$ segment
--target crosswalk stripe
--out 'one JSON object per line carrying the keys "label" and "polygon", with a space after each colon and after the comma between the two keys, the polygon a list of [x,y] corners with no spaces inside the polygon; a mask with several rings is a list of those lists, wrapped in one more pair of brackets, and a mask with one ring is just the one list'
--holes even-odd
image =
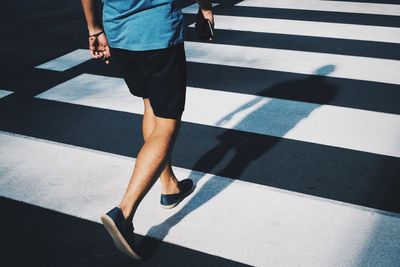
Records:
{"label": "crosswalk stripe", "polygon": [[[2,232],[2,244],[8,244],[2,254],[2,262],[14,266],[54,266],[55,261],[58,267],[79,266],[108,266],[135,265],[143,262],[132,262],[121,253],[117,252],[104,228],[101,224],[24,202],[0,196],[0,214],[7,214],[7,218],[2,220],[2,228],[8,230]],[[144,266],[159,266],[161,261],[163,266],[176,266],[178,261],[180,266],[200,266],[215,267],[224,266],[249,267],[249,265],[243,264],[227,259],[151,238],[135,234],[136,242],[145,260]],[[22,244],[29,249],[24,253],[24,257],[19,256],[14,244]],[[141,247],[146,249],[142,252]],[[51,239],[51,246],[48,245]]]}
{"label": "crosswalk stripe", "polygon": [[[188,62],[188,86],[201,88],[212,89],[278,98],[307,102],[325,104],[382,112],[387,113],[400,114],[400,108],[397,99],[400,99],[400,93],[399,86],[394,84],[387,84],[356,80],[352,80],[321,76],[317,77],[308,75],[283,72],[278,72],[266,70],[259,70],[229,66]],[[86,73],[98,75],[117,77],[122,77],[113,66],[101,64],[96,64],[95,68],[93,64],[85,64],[76,69],[77,73]]]}
{"label": "crosswalk stripe", "polygon": [[[400,137],[400,115],[318,104],[228,92],[189,87],[187,91],[186,107],[182,120],[188,122],[268,135],[332,146],[396,157],[400,157],[400,145],[397,141]],[[143,114],[143,105],[141,99],[130,95],[123,79],[87,74],[83,74],[62,84],[56,86],[36,96],[38,98],[127,112]]]}
{"label": "crosswalk stripe", "polygon": [[[400,213],[400,207],[395,203],[400,203],[400,196],[397,191],[400,186],[397,179],[400,169],[399,158],[311,143],[192,123],[183,121],[174,148],[173,161],[176,166],[278,188],[382,210]],[[143,144],[141,128],[143,116],[138,114],[103,109],[86,106],[39,99],[35,99],[20,114],[14,113],[2,117],[2,130],[43,139],[69,144],[125,156],[135,157]],[[25,123],[16,125],[15,121]]]}
{"label": "crosswalk stripe", "polygon": [[0,89],[0,98],[6,97],[7,96],[13,93],[13,92],[5,90]]}
{"label": "crosswalk stripe", "polygon": [[[187,14],[197,14],[199,7],[200,6],[196,3],[181,9],[182,13]],[[212,7],[218,6],[220,4],[218,3],[212,3]]]}
{"label": "crosswalk stripe", "polygon": [[353,13],[366,14],[389,15],[394,16],[400,16],[400,5],[396,4],[370,3],[353,2],[335,1],[307,0],[308,1],[288,0],[245,0],[236,4],[236,6],[250,7],[267,8],[295,9],[302,10],[312,10],[316,11],[337,12]]}
{"label": "crosswalk stripe", "polygon": [[[361,25],[324,22],[279,19],[247,17],[233,16],[215,15],[215,28],[225,30],[247,31],[252,32],[283,34],[318,37],[344,39],[393,43],[400,44],[400,28],[379,26]],[[189,26],[194,28],[194,23]]]}
{"label": "crosswalk stripe", "polygon": [[[138,209],[134,221],[136,232],[185,247],[256,266],[275,265],[289,266],[293,265],[306,266],[313,264],[320,266],[355,265],[361,257],[371,259],[379,265],[390,265],[399,260],[399,244],[396,233],[400,232],[400,217],[396,214],[366,208],[290,192],[273,188],[180,168],[173,167],[179,179],[190,177],[197,181],[197,190],[174,210],[157,209],[159,199],[160,185],[158,181],[148,193]],[[0,192],[2,196],[26,202],[68,214],[98,222],[100,215],[118,203],[128,181],[134,159],[53,142],[1,132],[0,171],[8,174],[0,180]],[[298,257],[298,251],[307,251]],[[362,251],[367,244],[368,252]]]}
{"label": "crosswalk stripe", "polygon": [[400,67],[400,61],[387,59],[372,58],[357,56],[338,55],[325,53],[308,52],[291,50],[264,48],[219,44],[215,44],[195,42],[185,42],[187,60],[192,62],[214,64],[248,68],[279,71],[304,74],[315,74],[318,69],[325,66],[333,66],[334,70],[328,75],[332,77],[371,81],[379,82],[383,83],[400,84],[400,75],[397,74]]}
{"label": "crosswalk stripe", "polygon": [[76,50],[71,52],[67,54],[50,61],[37,66],[34,68],[43,69],[57,71],[64,71],[76,66],[87,61],[91,59],[91,55],[89,53],[87,49],[78,49]]}
{"label": "crosswalk stripe", "polygon": [[[344,55],[279,49],[253,47],[233,45],[204,43],[185,41],[187,62],[205,63],[253,69],[269,70],[303,74],[319,74],[315,72],[323,66],[333,66],[335,70],[328,75],[333,77],[378,82],[400,85],[400,77],[397,70],[400,69],[400,61],[396,60]],[[82,63],[90,59],[89,52],[83,49],[78,49],[66,55],[70,61],[74,61],[74,66]],[[46,69],[57,70],[59,71],[68,69],[63,60],[56,59],[44,64]],[[78,56],[82,53],[87,56]]]}

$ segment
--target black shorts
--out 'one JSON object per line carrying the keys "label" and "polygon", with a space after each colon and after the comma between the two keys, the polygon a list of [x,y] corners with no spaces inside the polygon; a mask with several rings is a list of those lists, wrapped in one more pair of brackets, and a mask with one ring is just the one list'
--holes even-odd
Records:
{"label": "black shorts", "polygon": [[131,93],[136,96],[144,98],[149,98],[154,114],[158,117],[169,118],[180,118],[184,110],[186,95],[186,85],[187,79],[186,60],[184,48],[184,44],[183,43],[164,49],[141,51],[132,51],[114,48],[111,49],[111,60],[116,66],[121,73]]}

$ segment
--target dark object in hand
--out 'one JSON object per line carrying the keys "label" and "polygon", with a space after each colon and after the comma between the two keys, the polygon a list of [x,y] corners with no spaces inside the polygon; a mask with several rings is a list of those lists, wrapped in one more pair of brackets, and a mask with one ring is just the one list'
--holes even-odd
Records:
{"label": "dark object in hand", "polygon": [[202,13],[200,8],[199,8],[196,19],[195,28],[197,32],[198,37],[200,41],[209,41],[213,39],[214,35],[214,24],[212,23],[207,19],[205,19]]}

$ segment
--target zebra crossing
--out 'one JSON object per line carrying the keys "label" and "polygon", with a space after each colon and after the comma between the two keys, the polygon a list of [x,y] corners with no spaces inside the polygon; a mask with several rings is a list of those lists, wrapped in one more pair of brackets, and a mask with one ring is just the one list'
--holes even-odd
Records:
{"label": "zebra crossing", "polygon": [[1,90],[0,88],[0,98],[4,97],[11,94],[12,92],[5,90]]}
{"label": "zebra crossing", "polygon": [[[325,105],[257,96],[198,88],[188,87],[187,98],[187,104],[189,108],[182,117],[182,121],[237,130],[322,144],[391,156],[400,157],[400,144],[396,144],[399,115],[375,112]],[[130,93],[122,78],[113,78],[88,74],[83,74],[36,96],[39,98],[64,102],[139,114],[143,115],[143,105],[141,99],[136,98],[134,102],[130,99]],[[383,139],[376,140],[375,136],[379,136]],[[257,125],[253,122],[263,122]],[[225,104],[221,108],[221,103]]]}
{"label": "zebra crossing", "polygon": [[[233,16],[216,15],[215,18],[219,22],[216,26],[216,29],[219,29],[266,33],[287,34],[305,36],[309,36],[329,38],[345,39],[371,41],[393,43],[400,43],[400,31],[398,28],[378,26],[347,24],[324,22],[315,22],[296,20],[260,18]],[[194,27],[193,23],[190,27]]]}
{"label": "zebra crossing", "polygon": [[[197,5],[189,5],[183,9],[187,23],[188,39],[185,43],[190,76],[182,128],[174,154],[174,170],[179,178],[191,177],[198,183],[195,192],[173,211],[157,209],[160,187],[158,181],[141,204],[134,222],[136,233],[238,263],[257,266],[395,266],[400,260],[400,208],[397,204],[400,148],[400,108],[394,104],[389,111],[382,99],[398,97],[400,62],[394,54],[392,58],[309,51],[231,44],[218,40],[218,33],[235,34],[247,33],[289,35],[293,38],[333,38],[351,42],[366,42],[373,51],[375,43],[389,43],[397,47],[400,36],[399,27],[370,26],[348,23],[334,23],[226,15],[223,10],[231,7],[221,2],[215,4],[217,38],[213,44],[198,43],[193,37],[192,17]],[[86,49],[81,48],[39,65],[35,68],[51,73],[75,71],[78,75],[35,95],[26,125],[16,127],[3,124],[0,134],[1,146],[0,159],[0,193],[2,197],[18,200],[99,223],[99,215],[119,201],[129,178],[140,143],[140,121],[143,111],[141,100],[130,95],[122,79],[108,69],[99,74],[95,69],[86,72],[92,61]],[[399,5],[356,2],[308,0],[297,1],[246,0],[235,4],[235,8],[250,7],[262,10],[306,10],[399,16]],[[351,100],[359,98],[376,104],[345,102],[351,91],[341,85],[356,86]],[[224,71],[209,76],[198,74],[217,67]],[[371,92],[376,98],[363,98],[363,92]],[[245,75],[258,75],[255,81]],[[133,128],[126,128],[127,123],[134,124]]]}
{"label": "zebra crossing", "polygon": [[331,1],[311,0],[305,1],[285,0],[281,1],[265,0],[245,0],[238,3],[237,6],[249,7],[276,8],[286,9],[309,10],[337,12],[359,13],[364,14],[372,14],[385,15],[400,16],[400,9],[398,5],[394,4],[379,3],[375,3],[372,1],[368,3],[353,1],[348,2],[346,1]]}

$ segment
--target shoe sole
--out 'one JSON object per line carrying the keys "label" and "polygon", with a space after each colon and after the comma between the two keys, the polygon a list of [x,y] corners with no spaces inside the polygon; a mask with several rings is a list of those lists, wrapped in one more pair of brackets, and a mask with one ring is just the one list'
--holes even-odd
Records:
{"label": "shoe sole", "polygon": [[101,220],[104,226],[112,238],[115,245],[118,249],[130,257],[136,260],[140,260],[141,258],[129,245],[118,229],[111,217],[109,217],[109,216],[105,214],[101,216]]}
{"label": "shoe sole", "polygon": [[175,207],[184,199],[194,191],[195,187],[194,183],[192,187],[192,188],[185,193],[176,203],[169,205],[162,205],[161,203],[161,207],[165,209],[171,209]]}

